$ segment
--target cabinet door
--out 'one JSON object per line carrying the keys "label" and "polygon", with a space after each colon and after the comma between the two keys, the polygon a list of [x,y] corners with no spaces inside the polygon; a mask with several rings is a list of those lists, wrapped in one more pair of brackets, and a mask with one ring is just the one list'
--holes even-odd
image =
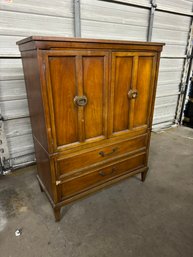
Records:
{"label": "cabinet door", "polygon": [[156,61],[157,57],[156,53],[134,52],[113,52],[112,55],[112,80],[111,84],[110,117],[110,130],[109,132],[111,136],[121,135],[127,134],[134,130],[146,129],[149,125],[151,109],[152,105],[155,81]]}
{"label": "cabinet door", "polygon": [[94,142],[106,138],[107,134],[107,106],[108,68],[108,53],[100,51],[47,51],[45,59],[46,61],[46,68],[47,82],[49,101],[49,106],[51,121],[51,127],[54,147],[55,151],[65,147],[72,147],[84,143]]}

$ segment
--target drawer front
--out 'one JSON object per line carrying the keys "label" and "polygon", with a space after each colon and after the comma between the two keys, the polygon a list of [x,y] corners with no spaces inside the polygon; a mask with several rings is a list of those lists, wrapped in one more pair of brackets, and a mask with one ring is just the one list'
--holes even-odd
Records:
{"label": "drawer front", "polygon": [[59,178],[62,176],[68,175],[68,173],[73,172],[87,168],[90,166],[104,161],[105,162],[109,160],[115,160],[116,157],[119,157],[123,155],[126,155],[133,151],[137,150],[146,146],[146,141],[147,135],[143,135],[133,139],[101,148],[100,148],[93,150],[88,151],[81,154],[77,154],[77,153],[72,156],[67,156],[64,158],[59,159],[58,158],[56,167],[57,171],[57,177]]}
{"label": "drawer front", "polygon": [[107,167],[93,171],[89,173],[84,173],[84,174],[71,179],[65,180],[64,180],[62,184],[59,185],[59,189],[61,196],[61,200],[69,197],[101,184],[107,181],[122,175],[126,173],[128,173],[136,169],[141,168],[145,166],[146,155],[145,153],[141,153],[130,158]]}

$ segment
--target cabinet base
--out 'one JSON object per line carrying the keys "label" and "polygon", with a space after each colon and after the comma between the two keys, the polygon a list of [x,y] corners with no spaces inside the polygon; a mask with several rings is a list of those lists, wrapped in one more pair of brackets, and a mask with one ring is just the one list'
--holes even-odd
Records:
{"label": "cabinet base", "polygon": [[66,205],[81,198],[83,198],[91,194],[100,190],[108,187],[118,182],[127,178],[138,174],[141,173],[141,180],[144,182],[148,171],[148,167],[143,167],[145,168],[138,169],[131,172],[125,174],[100,185],[94,187],[87,190],[83,192],[68,198],[56,204],[54,203],[52,199],[41,180],[39,176],[37,174],[37,178],[40,186],[40,190],[45,192],[45,193],[49,200],[52,206],[54,213],[56,223],[57,221],[58,223],[61,219],[61,208]]}

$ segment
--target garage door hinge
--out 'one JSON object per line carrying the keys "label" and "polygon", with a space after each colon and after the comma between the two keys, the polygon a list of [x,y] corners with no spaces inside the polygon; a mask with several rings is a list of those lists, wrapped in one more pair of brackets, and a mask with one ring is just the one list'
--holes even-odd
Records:
{"label": "garage door hinge", "polygon": [[151,6],[156,9],[157,7],[156,1],[155,0],[151,0]]}

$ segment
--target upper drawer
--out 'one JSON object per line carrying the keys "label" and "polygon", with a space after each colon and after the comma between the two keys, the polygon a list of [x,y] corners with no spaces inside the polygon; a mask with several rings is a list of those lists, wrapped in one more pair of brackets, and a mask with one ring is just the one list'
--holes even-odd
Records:
{"label": "upper drawer", "polygon": [[80,152],[69,155],[71,156],[67,155],[62,157],[58,157],[57,161],[56,169],[57,177],[60,178],[63,176],[69,175],[68,173],[76,172],[80,170],[88,168],[92,165],[104,164],[109,161],[109,162],[125,155],[125,156],[136,150],[140,149],[146,146],[147,135],[142,135],[123,142],[110,145],[92,150],[92,149],[93,148],[87,149],[86,153],[85,151],[80,153]]}

